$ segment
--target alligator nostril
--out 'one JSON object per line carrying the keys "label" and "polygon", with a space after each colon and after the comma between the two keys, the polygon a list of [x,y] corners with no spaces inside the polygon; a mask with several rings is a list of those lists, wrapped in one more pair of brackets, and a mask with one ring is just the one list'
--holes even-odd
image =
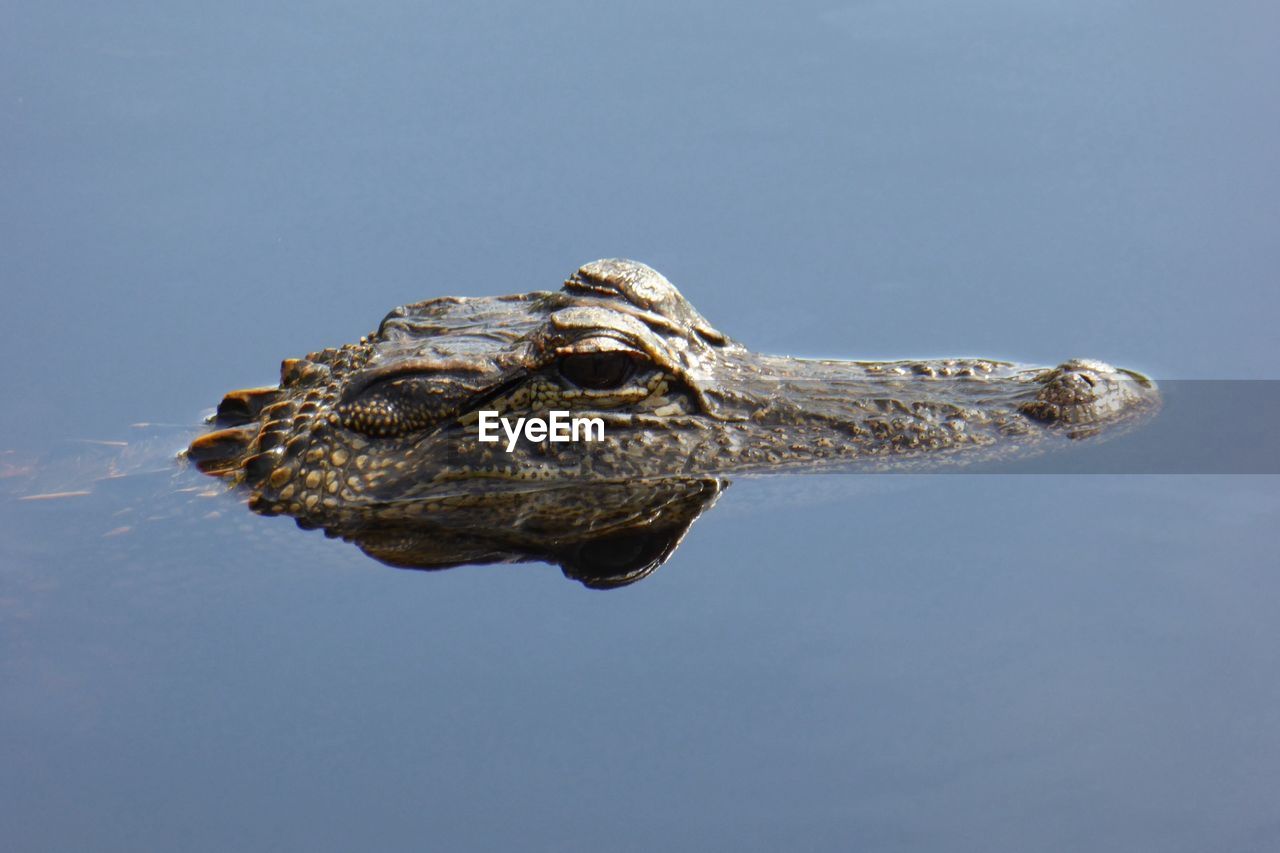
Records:
{"label": "alligator nostril", "polygon": [[[1159,406],[1159,396],[1153,393],[1153,383],[1143,377],[1098,361],[1078,359],[1066,362],[1054,369],[1041,374],[1039,390],[1034,399],[1020,404],[1018,408],[1022,414],[1048,425],[1096,425],[1132,419]],[[1072,438],[1084,433],[1070,433]]]}
{"label": "alligator nostril", "polygon": [[1156,382],[1138,371],[1121,368],[1117,371],[1137,383],[1138,386],[1146,390],[1154,390],[1156,387]]}

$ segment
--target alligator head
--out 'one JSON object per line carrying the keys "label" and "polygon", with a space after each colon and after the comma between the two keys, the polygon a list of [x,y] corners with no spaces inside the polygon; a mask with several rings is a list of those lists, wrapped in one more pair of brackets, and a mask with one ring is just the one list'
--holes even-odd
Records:
{"label": "alligator head", "polygon": [[[713,328],[661,273],[631,260],[600,260],[581,267],[558,291],[483,298],[439,298],[397,308],[360,342],[283,362],[279,386],[231,392],[218,405],[214,430],[193,442],[188,454],[202,469],[244,487],[255,512],[292,515],[304,525],[348,529],[354,517],[372,525],[392,507],[470,505],[494,495],[562,481],[622,483],[842,465],[876,470],[1024,454],[1075,440],[1112,434],[1156,412],[1160,399],[1153,383],[1139,374],[1087,359],[1040,368],[985,359],[879,362],[808,360],[756,354]],[[488,411],[509,421],[546,416],[553,411],[600,421],[601,441],[556,441],[538,434],[482,442],[481,414]],[[591,513],[580,504],[571,516],[584,529],[591,527]]]}

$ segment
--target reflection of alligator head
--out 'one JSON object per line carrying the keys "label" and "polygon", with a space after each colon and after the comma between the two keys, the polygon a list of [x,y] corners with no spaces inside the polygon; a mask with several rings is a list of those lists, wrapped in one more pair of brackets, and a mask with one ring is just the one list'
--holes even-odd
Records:
{"label": "reflection of alligator head", "polygon": [[[216,429],[193,442],[188,455],[207,473],[226,477],[250,491],[250,507],[263,514],[286,514],[352,539],[384,562],[433,566],[521,558],[556,560],[572,573],[559,546],[602,526],[619,535],[621,516],[601,523],[602,507],[626,506],[638,525],[654,527],[663,505],[678,504],[677,526],[681,534],[707,500],[673,499],[674,492],[731,473],[843,465],[874,469],[903,467],[922,462],[1001,458],[1134,425],[1159,407],[1158,391],[1146,377],[1095,361],[1073,360],[1048,369],[980,359],[886,362],[806,360],[754,354],[712,327],[662,275],[640,263],[607,259],[581,267],[559,291],[486,298],[440,298],[398,308],[361,342],[284,362],[279,387],[231,392],[217,408]],[[479,413],[490,410],[514,424],[519,417],[547,417],[554,409],[603,422],[603,440],[564,442],[523,434],[508,453],[505,434],[495,443],[480,441]],[[358,537],[395,517],[434,532],[464,530],[475,542],[452,552],[424,540],[406,548],[390,533]],[[644,489],[624,495],[630,481],[658,484],[656,498]],[[564,484],[602,483],[611,483],[607,491],[575,491]],[[522,523],[526,512],[538,518],[534,543]],[[467,506],[458,523],[445,518]]]}
{"label": "reflection of alligator head", "polygon": [[671,555],[697,517],[714,503],[726,483],[713,478],[666,478],[653,480],[599,481],[496,485],[481,492],[458,490],[429,499],[416,499],[383,505],[379,509],[347,512],[326,523],[326,533],[352,541],[368,555],[390,566],[420,569],[442,569],[462,565],[539,561],[559,564],[566,576],[598,589],[619,587],[646,577]]}

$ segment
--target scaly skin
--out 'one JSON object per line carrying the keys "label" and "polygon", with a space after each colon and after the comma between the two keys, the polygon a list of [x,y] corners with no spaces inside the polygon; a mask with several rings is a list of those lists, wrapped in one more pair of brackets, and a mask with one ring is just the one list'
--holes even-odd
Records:
{"label": "scaly skin", "polygon": [[[1161,401],[1153,383],[1136,373],[1080,359],[1048,369],[982,359],[882,362],[807,360],[755,354],[713,328],[660,273],[634,261],[602,260],[581,267],[559,291],[496,297],[434,299],[392,310],[376,332],[353,344],[284,362],[279,387],[231,392],[219,407],[216,430],[194,441],[188,453],[203,469],[247,488],[255,512],[287,515],[352,539],[396,521],[440,520],[465,508],[467,535],[511,523],[513,493],[562,496],[538,505],[577,531],[600,527],[589,502],[564,499],[565,480],[609,490],[614,502],[627,483],[647,483],[632,504],[656,504],[670,503],[671,483],[711,483],[728,474],[842,466],[876,470],[1022,455],[1075,439],[1111,434],[1149,418]],[[482,408],[508,417],[545,416],[553,409],[604,419],[604,441],[592,443],[519,442],[514,451],[478,441],[477,416]],[[632,508],[614,519],[614,528],[652,524],[652,514]],[[546,552],[513,546],[496,559],[546,558]],[[450,563],[433,551],[431,565]]]}

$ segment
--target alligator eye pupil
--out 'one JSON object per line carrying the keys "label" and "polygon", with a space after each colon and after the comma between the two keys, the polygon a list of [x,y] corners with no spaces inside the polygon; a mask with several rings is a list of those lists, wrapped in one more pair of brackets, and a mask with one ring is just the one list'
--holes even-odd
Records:
{"label": "alligator eye pupil", "polygon": [[579,387],[595,390],[605,390],[619,387],[634,373],[634,362],[629,354],[618,352],[577,354],[566,356],[560,359],[558,368],[562,376]]}

